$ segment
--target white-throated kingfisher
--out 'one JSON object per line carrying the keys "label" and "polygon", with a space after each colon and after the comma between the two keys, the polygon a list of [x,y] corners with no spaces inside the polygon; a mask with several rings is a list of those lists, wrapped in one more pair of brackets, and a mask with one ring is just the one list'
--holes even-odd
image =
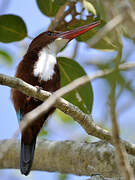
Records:
{"label": "white-throated kingfisher", "polygon": [[[46,91],[53,92],[60,88],[60,78],[59,67],[57,63],[56,56],[59,51],[71,40],[97,26],[100,24],[100,20],[95,22],[69,31],[63,32],[57,32],[47,31],[42,33],[35,38],[31,43],[27,51],[22,60],[19,64],[17,68],[16,77],[21,79],[26,82],[34,86],[41,88]],[[47,113],[37,119],[26,127],[22,132],[21,140],[20,163],[20,169],[22,174],[28,175],[31,169],[32,164],[33,160],[36,141],[37,136],[41,129],[48,116],[54,112],[55,108],[56,107],[52,107]],[[21,121],[24,115],[32,110],[38,106],[42,103],[41,101],[27,96],[21,92],[15,89],[12,89],[12,99],[17,115],[18,120]]]}

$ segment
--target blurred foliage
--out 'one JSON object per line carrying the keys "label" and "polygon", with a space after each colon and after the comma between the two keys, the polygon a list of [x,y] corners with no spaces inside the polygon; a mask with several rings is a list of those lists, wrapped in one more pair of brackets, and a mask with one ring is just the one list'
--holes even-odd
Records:
{"label": "blurred foliage", "polygon": [[13,61],[11,55],[7,52],[3,50],[0,49],[0,64],[4,62],[5,64],[10,65],[11,65]]}
{"label": "blurred foliage", "polygon": [[119,86],[119,90],[117,94],[117,99],[122,94],[123,90],[127,90],[128,91],[134,95],[135,95],[135,91],[133,87],[132,86],[132,81],[130,81],[125,78],[125,74],[120,71],[117,69],[117,65],[121,64],[122,58],[123,49],[122,51],[123,48],[121,46],[119,52],[121,52],[120,54],[118,53],[116,57],[111,61],[104,63],[102,63],[102,62],[95,65],[96,67],[97,68],[101,70],[116,68],[116,70],[112,73],[103,77],[106,81],[110,89],[112,88],[112,85],[115,80],[118,86]]}

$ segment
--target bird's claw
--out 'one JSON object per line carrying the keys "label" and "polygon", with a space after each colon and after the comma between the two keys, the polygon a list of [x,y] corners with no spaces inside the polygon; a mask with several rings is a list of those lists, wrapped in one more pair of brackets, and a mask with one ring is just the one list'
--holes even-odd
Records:
{"label": "bird's claw", "polygon": [[37,92],[41,92],[39,91],[44,89],[43,88],[39,86],[35,86],[37,90]]}

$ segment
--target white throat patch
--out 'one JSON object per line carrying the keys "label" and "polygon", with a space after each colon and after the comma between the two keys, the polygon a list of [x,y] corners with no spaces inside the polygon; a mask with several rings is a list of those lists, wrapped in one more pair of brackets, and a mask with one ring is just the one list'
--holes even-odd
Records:
{"label": "white throat patch", "polygon": [[47,81],[51,79],[54,73],[54,68],[57,62],[56,61],[56,56],[58,52],[59,52],[61,48],[65,46],[65,45],[68,41],[67,39],[63,39],[59,38],[54,41],[55,42],[50,43],[47,47],[45,47],[40,51],[38,55],[38,59],[36,63],[34,65],[34,69],[33,73],[35,77],[39,77],[42,80]]}
{"label": "white throat patch", "polygon": [[43,48],[39,53],[38,55],[38,59],[34,66],[34,76],[38,77],[42,80],[46,81],[51,79],[54,73],[54,67],[56,63],[56,58],[55,54],[52,54],[48,53],[47,48]]}

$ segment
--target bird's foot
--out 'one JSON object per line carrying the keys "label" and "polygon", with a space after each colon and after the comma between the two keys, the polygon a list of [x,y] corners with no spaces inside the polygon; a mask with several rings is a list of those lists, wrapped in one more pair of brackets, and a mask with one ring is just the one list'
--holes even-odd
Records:
{"label": "bird's foot", "polygon": [[44,89],[43,88],[39,86],[35,86],[37,90],[37,92],[41,92],[39,91]]}
{"label": "bird's foot", "polygon": [[[36,85],[35,87],[36,87],[38,94],[42,89],[43,91],[43,88],[39,86]],[[39,100],[34,98],[35,101],[39,101]]]}

